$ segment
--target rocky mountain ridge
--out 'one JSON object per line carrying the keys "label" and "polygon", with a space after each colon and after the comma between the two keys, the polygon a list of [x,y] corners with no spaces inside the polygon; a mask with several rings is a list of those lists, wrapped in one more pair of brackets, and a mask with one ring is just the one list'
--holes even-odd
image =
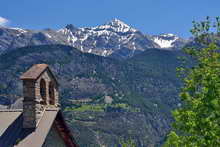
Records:
{"label": "rocky mountain ridge", "polygon": [[115,19],[105,24],[94,27],[90,27],[78,28],[70,24],[65,27],[59,30],[46,29],[42,30],[31,30],[18,28],[0,27],[0,53],[6,52],[10,49],[28,46],[38,45],[42,45],[59,44],[68,45],[76,48],[83,52],[90,53],[103,56],[115,56],[123,58],[132,57],[136,53],[144,51],[150,48],[157,48],[169,50],[177,50],[184,46],[188,41],[172,34],[155,35],[153,36],[144,34],[138,30],[117,19]]}

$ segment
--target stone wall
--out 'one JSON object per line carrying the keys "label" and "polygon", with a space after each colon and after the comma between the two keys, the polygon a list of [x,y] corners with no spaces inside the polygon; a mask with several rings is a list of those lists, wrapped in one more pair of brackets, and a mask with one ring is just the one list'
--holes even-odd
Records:
{"label": "stone wall", "polygon": [[[34,80],[23,80],[23,94],[24,98],[23,105],[23,119],[24,117],[23,126],[25,128],[34,128],[36,127],[44,112],[45,108],[50,107],[58,107],[59,105],[59,100],[58,86],[53,76],[47,68],[40,76],[36,81]],[[41,94],[41,87],[40,83],[43,78],[46,84],[45,89],[46,95],[45,97],[46,101],[44,104],[43,100],[44,101]],[[49,84],[52,83],[54,88],[54,104],[50,103],[50,99],[51,99],[49,92]]]}
{"label": "stone wall", "polygon": [[35,82],[32,80],[24,80],[23,83],[23,94],[24,98],[23,103],[23,127],[26,128],[32,128],[37,125],[35,124],[37,123],[36,120],[35,105],[36,101],[35,103]]}

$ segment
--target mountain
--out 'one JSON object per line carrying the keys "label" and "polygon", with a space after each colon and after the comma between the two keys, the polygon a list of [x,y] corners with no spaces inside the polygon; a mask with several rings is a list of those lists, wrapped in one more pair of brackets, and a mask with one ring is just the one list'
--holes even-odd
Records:
{"label": "mountain", "polygon": [[[123,60],[115,60],[111,58],[99,56],[92,54],[84,53],[73,47],[61,45],[44,45],[40,46],[32,46],[15,49],[0,55],[0,100],[4,106],[15,102],[11,107],[21,107],[22,84],[18,77],[31,66],[37,63],[45,63],[49,64],[52,70],[56,75],[60,85],[60,94],[62,105],[62,109],[65,115],[65,118],[73,131],[75,137],[81,146],[113,146],[123,139],[133,139],[137,145],[141,147],[150,146],[160,146],[163,142],[167,133],[169,132],[172,120],[170,111],[179,105],[178,93],[180,85],[180,81],[176,77],[175,68],[180,65],[177,58],[179,56],[184,56],[181,51],[169,51],[152,48],[142,52],[130,58]],[[80,101],[86,99],[86,103]]]}
{"label": "mountain", "polygon": [[88,28],[84,28],[74,29],[76,28],[74,27],[69,27],[69,25],[65,28],[58,31],[68,36],[69,40],[69,43],[73,46],[81,50],[81,51],[95,54],[103,56],[108,56],[116,52],[120,52],[120,50],[130,50],[130,52],[125,56],[132,56],[133,53],[137,51],[143,51],[147,48],[150,48],[159,47],[158,45],[153,42],[150,38],[146,36],[139,31],[129,26],[120,20],[114,19],[114,20],[110,22],[100,26]]}
{"label": "mountain", "polygon": [[30,30],[18,28],[13,28],[1,27],[0,25],[0,53],[3,53],[16,48],[27,46],[40,45],[59,44],[68,44],[67,41],[66,37],[61,35],[61,34],[56,32],[56,31],[49,29],[42,30],[40,31]]}
{"label": "mountain", "polygon": [[160,35],[156,36],[146,35],[138,30],[133,28],[120,20],[115,19],[103,25],[92,27],[78,28],[70,24],[65,27],[59,30],[46,29],[42,30],[30,30],[26,29],[14,28],[0,27],[0,53],[6,52],[11,49],[28,46],[39,45],[44,45],[59,44],[68,45],[76,48],[83,52],[90,53],[103,56],[110,56],[124,59],[132,56],[136,54],[144,51],[150,48],[157,48],[169,50],[178,50],[187,43],[187,40],[182,39],[174,35],[168,34]]}
{"label": "mountain", "polygon": [[159,46],[159,48],[164,49],[170,50],[175,49],[180,49],[185,46],[188,42],[188,40],[185,40],[173,34],[163,34],[159,35],[156,35],[152,37],[154,42],[158,44]]}

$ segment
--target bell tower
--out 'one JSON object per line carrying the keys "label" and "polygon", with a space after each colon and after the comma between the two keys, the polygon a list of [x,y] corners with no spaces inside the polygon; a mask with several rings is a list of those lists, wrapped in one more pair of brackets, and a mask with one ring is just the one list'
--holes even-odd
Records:
{"label": "bell tower", "polygon": [[58,83],[55,77],[49,68],[50,67],[46,64],[35,64],[20,77],[20,78],[23,82],[23,98],[24,96],[23,105],[23,128],[36,128],[46,108],[55,108],[59,107],[59,100]]}

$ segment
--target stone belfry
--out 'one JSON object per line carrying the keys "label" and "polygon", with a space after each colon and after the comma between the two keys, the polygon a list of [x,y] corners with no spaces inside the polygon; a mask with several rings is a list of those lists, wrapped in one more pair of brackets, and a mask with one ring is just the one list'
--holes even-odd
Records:
{"label": "stone belfry", "polygon": [[24,81],[23,82],[23,98],[24,96],[23,105],[23,128],[36,128],[46,108],[47,109],[55,108],[59,107],[59,100],[58,83],[55,77],[49,68],[50,67],[46,64],[35,64],[19,78]]}

